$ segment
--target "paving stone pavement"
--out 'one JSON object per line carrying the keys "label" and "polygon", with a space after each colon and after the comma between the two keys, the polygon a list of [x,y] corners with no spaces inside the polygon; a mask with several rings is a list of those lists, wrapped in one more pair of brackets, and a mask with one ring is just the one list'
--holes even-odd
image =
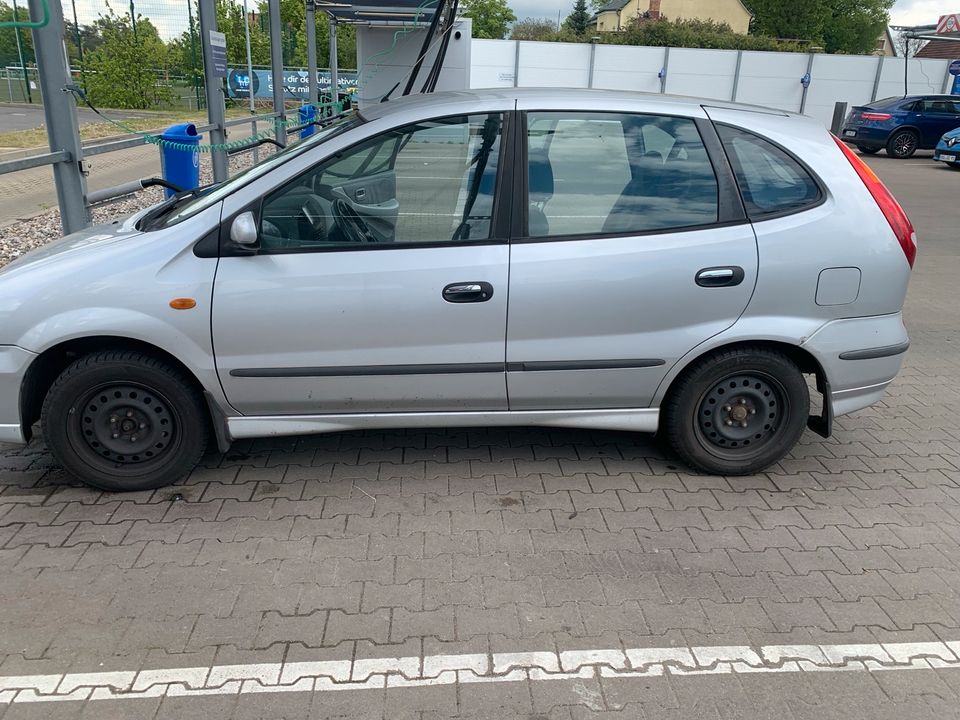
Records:
{"label": "paving stone pavement", "polygon": [[[224,457],[211,453],[185,483],[153,492],[108,495],[79,486],[57,468],[41,443],[0,451],[0,718],[364,718],[573,720],[583,718],[960,718],[960,670],[926,652],[904,652],[892,669],[876,670],[883,648],[939,648],[960,641],[960,366],[956,306],[960,254],[949,214],[960,186],[960,175],[935,166],[873,158],[871,162],[900,197],[918,228],[922,246],[905,312],[913,343],[903,371],[880,405],[837,420],[835,436],[827,441],[808,433],[788,459],[753,477],[712,477],[692,473],[643,435],[537,429],[483,429],[354,433],[241,443]],[[87,673],[111,673],[87,684],[129,688],[134,682],[174,683],[153,698],[16,703],[9,678],[39,675],[23,687],[81,688]],[[648,649],[720,648],[720,674],[682,675],[683,664],[654,674],[616,675],[609,659]],[[771,646],[815,646],[852,657],[860,672],[740,672],[768,660]],[[252,692],[305,662],[321,680],[301,692]],[[453,663],[481,663],[474,677],[499,672],[492,681],[415,683],[408,679],[434,677]],[[544,678],[566,656],[597,664],[571,676]],[[364,690],[320,691],[323,678],[374,683]],[[193,687],[221,688],[229,681],[253,689],[211,696],[187,691]],[[199,685],[171,680],[200,668]],[[731,672],[730,655],[757,659]]]}

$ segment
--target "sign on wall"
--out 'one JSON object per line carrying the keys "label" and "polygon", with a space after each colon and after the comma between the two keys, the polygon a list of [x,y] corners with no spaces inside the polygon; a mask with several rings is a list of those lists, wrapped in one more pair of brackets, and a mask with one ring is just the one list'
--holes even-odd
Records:
{"label": "sign on wall", "polygon": [[216,77],[227,77],[227,68],[226,37],[224,33],[211,30],[209,34],[214,75]]}
{"label": "sign on wall", "polygon": [[960,32],[960,13],[954,13],[940,16],[937,26],[936,32],[939,34]]}

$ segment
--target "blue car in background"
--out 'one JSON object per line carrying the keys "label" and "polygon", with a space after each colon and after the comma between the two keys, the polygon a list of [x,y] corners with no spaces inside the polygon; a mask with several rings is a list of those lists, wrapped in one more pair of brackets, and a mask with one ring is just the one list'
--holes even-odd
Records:
{"label": "blue car in background", "polygon": [[841,133],[842,139],[866,154],[872,154],[884,149],[890,157],[902,159],[911,157],[918,149],[933,149],[944,134],[960,127],[960,95],[931,95],[898,97],[874,101],[868,105],[853,107],[845,120]]}
{"label": "blue car in background", "polygon": [[935,149],[933,159],[947,163],[948,166],[955,169],[960,169],[960,127],[943,135]]}

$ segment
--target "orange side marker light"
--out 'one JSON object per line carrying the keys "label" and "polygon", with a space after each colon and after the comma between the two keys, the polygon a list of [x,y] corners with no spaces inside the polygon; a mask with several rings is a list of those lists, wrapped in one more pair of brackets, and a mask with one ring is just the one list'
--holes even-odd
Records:
{"label": "orange side marker light", "polygon": [[197,304],[196,300],[192,298],[185,298],[174,298],[169,303],[170,307],[176,310],[186,310],[194,308]]}

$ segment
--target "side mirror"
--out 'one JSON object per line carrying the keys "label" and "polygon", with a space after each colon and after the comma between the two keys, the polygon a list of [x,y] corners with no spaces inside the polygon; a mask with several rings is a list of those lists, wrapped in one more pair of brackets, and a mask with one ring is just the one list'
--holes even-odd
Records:
{"label": "side mirror", "polygon": [[252,212],[248,211],[240,214],[232,222],[230,230],[230,239],[240,247],[251,248],[257,244],[259,240],[259,233],[256,221]]}

